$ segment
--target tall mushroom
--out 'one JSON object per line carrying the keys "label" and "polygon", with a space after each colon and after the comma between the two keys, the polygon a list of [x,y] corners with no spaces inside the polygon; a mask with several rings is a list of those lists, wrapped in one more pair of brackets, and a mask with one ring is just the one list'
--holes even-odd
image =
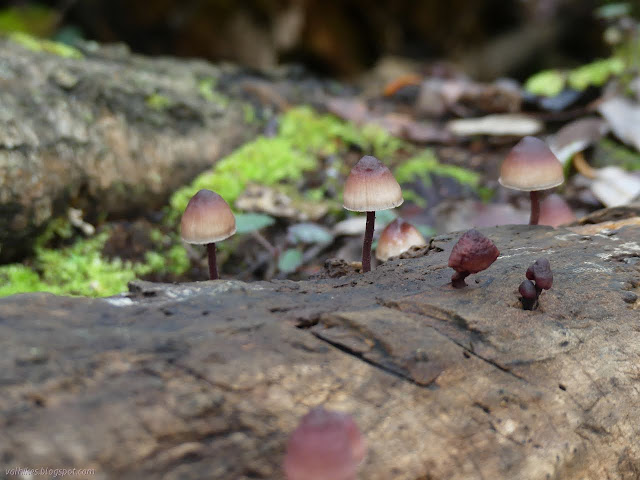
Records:
{"label": "tall mushroom", "polygon": [[542,140],[528,135],[515,145],[502,163],[499,181],[501,185],[512,189],[530,192],[531,208],[530,225],[538,225],[540,210],[539,191],[549,189],[564,183],[564,177],[562,165],[547,145]]}
{"label": "tall mushroom", "polygon": [[183,214],[181,221],[181,236],[183,241],[192,244],[202,244],[207,245],[210,280],[218,279],[218,273],[216,259],[216,248],[215,243],[232,236],[236,231],[235,218],[229,206],[221,196],[212,191],[203,189],[197,192],[190,200]]}
{"label": "tall mushroom", "polygon": [[402,204],[403,200],[401,189],[398,183],[389,169],[373,156],[363,156],[352,169],[346,181],[343,194],[343,207],[349,211],[367,212],[367,219],[362,254],[362,264],[363,272],[369,272],[371,268],[371,247],[373,236],[376,211],[394,208]]}

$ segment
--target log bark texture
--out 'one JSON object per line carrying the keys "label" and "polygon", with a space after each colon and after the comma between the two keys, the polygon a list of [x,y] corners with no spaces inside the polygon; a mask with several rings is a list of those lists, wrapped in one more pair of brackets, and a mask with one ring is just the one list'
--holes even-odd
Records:
{"label": "log bark texture", "polygon": [[[131,54],[124,46],[102,46],[88,42],[82,49],[83,58],[64,58],[50,53],[31,51],[9,40],[0,39],[0,261],[19,259],[29,248],[34,237],[53,216],[66,215],[68,207],[81,208],[89,220],[95,221],[108,216],[131,216],[162,207],[171,193],[237,146],[259,132],[263,108],[284,107],[287,96],[311,102],[322,89],[321,83],[289,78],[288,70],[259,76],[230,65],[217,66],[203,61],[162,58],[153,59]],[[253,121],[246,121],[247,109],[254,109]]]}
{"label": "log bark texture", "polygon": [[[65,298],[42,294],[20,295],[0,300],[0,459],[3,467],[95,468],[92,479],[282,479],[281,464],[287,437],[303,414],[316,405],[352,413],[367,439],[370,450],[360,478],[371,480],[567,480],[638,479],[640,475],[640,424],[637,420],[640,397],[640,222],[627,220],[622,227],[594,230],[594,225],[555,230],[544,226],[511,226],[482,230],[496,244],[502,254],[490,268],[469,278],[469,287],[452,289],[447,259],[460,234],[436,236],[417,258],[394,259],[366,274],[302,282],[280,281],[248,284],[230,280],[178,285],[134,283],[130,294],[108,299]],[[549,258],[555,276],[552,289],[541,294],[539,310],[523,311],[516,291],[530,263],[543,256]]]}

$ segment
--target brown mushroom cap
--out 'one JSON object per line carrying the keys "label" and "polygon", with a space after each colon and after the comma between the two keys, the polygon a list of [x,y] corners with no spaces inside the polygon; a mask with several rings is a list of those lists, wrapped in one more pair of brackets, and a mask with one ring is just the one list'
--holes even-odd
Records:
{"label": "brown mushroom cap", "polygon": [[376,258],[381,261],[385,261],[392,257],[397,256],[408,250],[413,246],[422,246],[426,245],[426,241],[422,234],[410,223],[398,218],[385,227],[378,241],[376,252]]}
{"label": "brown mushroom cap", "polygon": [[548,189],[562,184],[564,180],[563,167],[546,143],[534,137],[528,136],[515,145],[502,163],[499,183],[508,188],[525,191],[535,191]]}
{"label": "brown mushroom cap", "polygon": [[229,206],[221,196],[214,192],[209,190],[200,190],[191,198],[183,214],[181,221],[181,236],[184,242],[195,244],[208,244],[217,242],[225,239],[233,235],[236,231],[235,218]]}
{"label": "brown mushroom cap", "polygon": [[462,236],[453,248],[447,265],[458,272],[477,273],[487,268],[496,260],[499,255],[499,251],[495,245],[491,240],[475,229],[471,229]]}
{"label": "brown mushroom cap", "polygon": [[398,206],[403,203],[401,188],[389,169],[373,156],[363,156],[351,171],[346,181],[343,194],[343,205],[346,210],[365,212],[390,209]]}

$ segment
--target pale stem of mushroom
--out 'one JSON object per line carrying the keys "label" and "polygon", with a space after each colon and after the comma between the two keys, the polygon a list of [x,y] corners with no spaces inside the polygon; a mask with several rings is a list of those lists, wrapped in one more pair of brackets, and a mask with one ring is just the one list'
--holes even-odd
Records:
{"label": "pale stem of mushroom", "polygon": [[367,212],[366,228],[365,233],[363,244],[362,257],[362,268],[364,273],[371,271],[371,249],[373,237],[375,220],[375,211]]}
{"label": "pale stem of mushroom", "polygon": [[531,208],[530,225],[538,225],[540,213],[540,205],[538,191],[531,191],[530,194]]}
{"label": "pale stem of mushroom", "polygon": [[210,279],[215,280],[219,278],[218,273],[216,259],[216,248],[215,243],[207,243],[208,260]]}

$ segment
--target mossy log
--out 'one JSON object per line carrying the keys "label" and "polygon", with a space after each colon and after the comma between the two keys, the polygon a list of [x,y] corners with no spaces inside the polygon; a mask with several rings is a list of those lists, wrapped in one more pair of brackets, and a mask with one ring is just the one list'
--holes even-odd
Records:
{"label": "mossy log", "polygon": [[319,81],[309,87],[298,78],[294,81],[287,78],[285,73],[257,76],[230,65],[218,66],[202,61],[165,58],[152,59],[132,54],[123,46],[100,46],[94,43],[83,44],[80,49],[58,48],[51,42],[39,44],[37,39],[22,36],[0,41],[0,261],[19,259],[29,248],[35,236],[52,217],[66,214],[69,206],[81,209],[89,221],[142,214],[163,206],[170,193],[213,164],[216,160],[259,132],[264,110],[285,107],[287,95],[313,100],[313,92],[320,92]]}
{"label": "mossy log", "polygon": [[[0,299],[0,455],[3,467],[95,468],[90,478],[151,479],[282,480],[281,465],[287,438],[301,416],[316,404],[351,413],[367,438],[369,453],[360,478],[372,480],[549,480],[637,479],[640,468],[640,425],[638,421],[640,289],[640,226],[637,218],[598,230],[592,225],[557,230],[541,226],[511,226],[482,230],[502,252],[492,267],[469,278],[468,287],[452,289],[447,259],[460,234],[436,236],[420,257],[392,260],[369,273],[324,280],[244,283],[231,280],[178,285],[134,284],[130,295],[106,299],[62,298],[40,293]],[[542,256],[549,258],[555,276],[552,289],[542,293],[537,311],[523,311],[517,292],[528,265]]]}

